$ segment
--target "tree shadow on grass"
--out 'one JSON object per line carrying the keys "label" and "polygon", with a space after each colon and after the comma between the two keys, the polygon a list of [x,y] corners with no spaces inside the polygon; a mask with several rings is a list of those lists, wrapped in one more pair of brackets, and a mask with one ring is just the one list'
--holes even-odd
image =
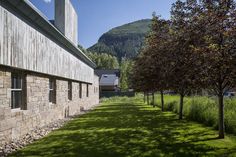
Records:
{"label": "tree shadow on grass", "polygon": [[77,118],[67,124],[62,128],[50,134],[46,137],[38,141],[22,150],[11,155],[14,156],[58,156],[99,157],[122,157],[126,156],[133,157],[147,157],[170,156],[178,156],[182,157],[197,156],[215,156],[234,155],[236,150],[235,147],[219,146],[212,145],[212,142],[221,142],[216,137],[215,131],[195,123],[189,122],[185,120],[182,121],[178,120],[175,114],[168,112],[163,113],[158,109],[139,103],[131,101],[126,101],[124,102],[115,102],[105,103],[93,111],[87,114]]}

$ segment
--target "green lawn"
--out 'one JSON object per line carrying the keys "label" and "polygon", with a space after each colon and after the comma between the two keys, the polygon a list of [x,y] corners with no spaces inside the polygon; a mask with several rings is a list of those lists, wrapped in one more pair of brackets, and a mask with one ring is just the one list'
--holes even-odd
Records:
{"label": "green lawn", "polygon": [[136,98],[115,98],[106,101],[100,106],[86,115],[81,116],[70,122],[60,129],[51,133],[46,137],[18,152],[11,156],[58,156],[67,157],[71,156],[86,157],[122,157],[126,156],[133,157],[175,156],[186,157],[201,156],[236,156],[236,137],[228,136],[223,140],[217,139],[217,132],[200,124],[183,120],[182,121],[178,120],[176,114],[169,112],[162,113],[159,108],[155,108],[143,104],[142,99]]}

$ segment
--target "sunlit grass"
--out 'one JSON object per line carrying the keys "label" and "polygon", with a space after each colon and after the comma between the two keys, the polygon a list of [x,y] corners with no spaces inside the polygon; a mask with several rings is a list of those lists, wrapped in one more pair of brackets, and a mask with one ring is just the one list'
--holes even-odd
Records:
{"label": "sunlit grass", "polygon": [[227,136],[226,139],[222,140],[217,139],[217,132],[209,128],[196,123],[185,120],[179,121],[177,115],[171,112],[166,112],[162,113],[159,108],[154,108],[143,103],[141,98],[117,98],[107,99],[103,101],[102,105],[89,113],[78,118],[68,123],[62,128],[51,133],[46,137],[13,154],[12,156],[59,156],[94,157],[134,157],[177,156],[183,157],[184,156],[232,156],[236,155],[236,138],[232,136]]}

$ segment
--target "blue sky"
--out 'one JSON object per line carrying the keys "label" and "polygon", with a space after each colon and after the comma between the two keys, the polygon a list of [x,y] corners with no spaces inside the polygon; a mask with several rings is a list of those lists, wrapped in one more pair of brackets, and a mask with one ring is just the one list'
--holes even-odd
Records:
{"label": "blue sky", "polygon": [[[152,12],[155,11],[159,15],[166,19],[170,18],[170,12],[171,4],[175,2],[175,0],[71,0],[76,10],[77,10],[79,23],[78,30],[79,42],[83,47],[87,48],[91,46],[96,43],[100,36],[104,33],[115,27],[131,22],[138,20],[143,19],[151,18]],[[54,0],[29,0],[49,19],[54,19]]]}

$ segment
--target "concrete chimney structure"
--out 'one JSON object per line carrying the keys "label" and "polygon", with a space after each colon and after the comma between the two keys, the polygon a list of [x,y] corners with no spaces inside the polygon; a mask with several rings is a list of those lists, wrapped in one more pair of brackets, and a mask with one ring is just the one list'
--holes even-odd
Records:
{"label": "concrete chimney structure", "polygon": [[54,25],[70,40],[76,45],[78,45],[78,16],[70,0],[55,0],[55,20]]}

